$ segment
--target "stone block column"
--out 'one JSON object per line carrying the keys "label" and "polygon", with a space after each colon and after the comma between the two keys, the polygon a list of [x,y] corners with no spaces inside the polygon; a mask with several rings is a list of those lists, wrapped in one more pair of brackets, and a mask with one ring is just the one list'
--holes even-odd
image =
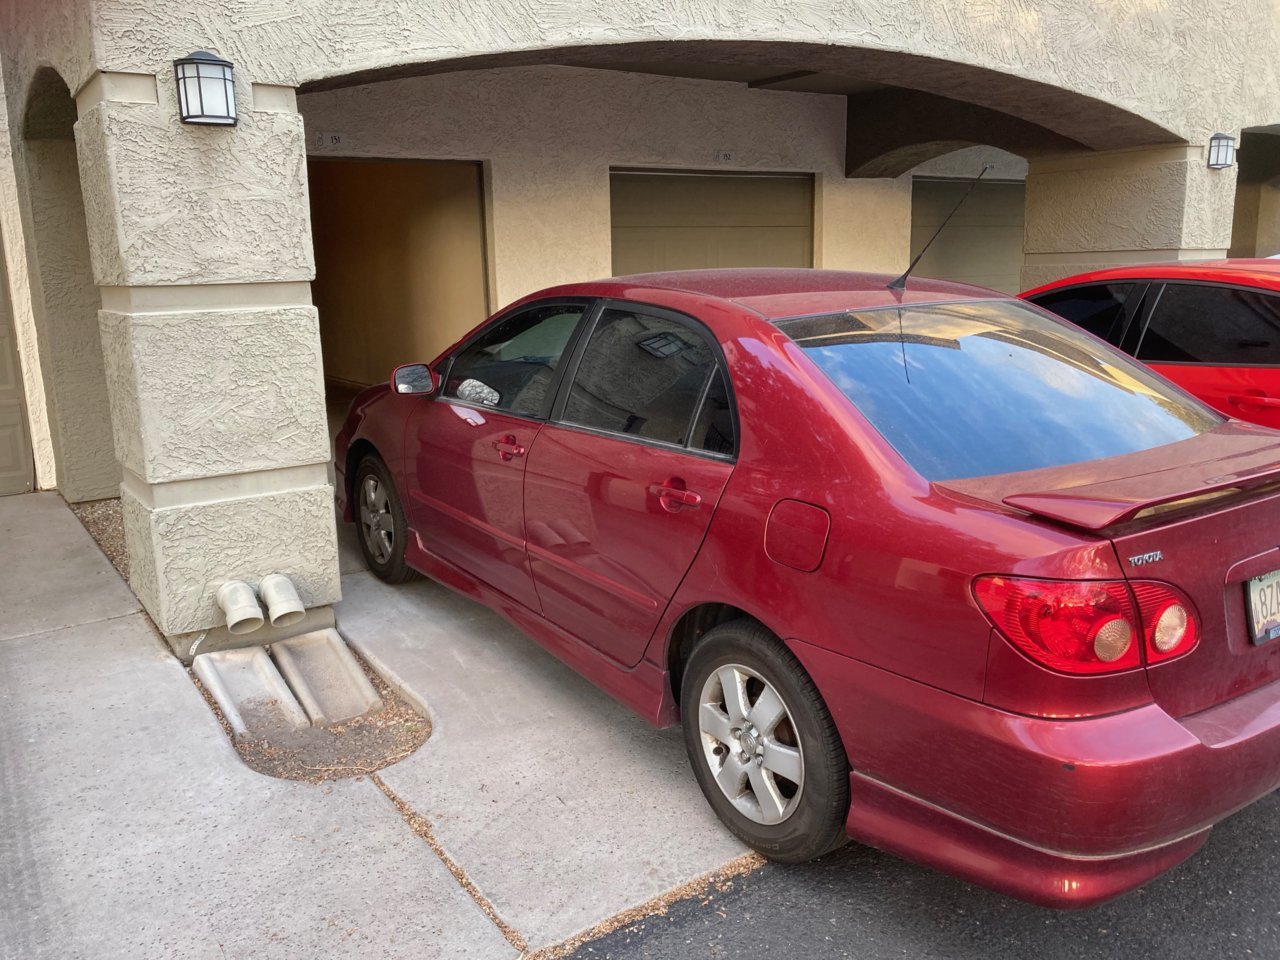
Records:
{"label": "stone block column", "polygon": [[262,634],[228,636],[214,597],[221,582],[240,578],[254,585],[267,574],[283,573],[295,583],[306,605],[324,615],[340,595],[320,342],[309,282],[313,277],[303,130],[292,89],[238,82],[239,125],[206,128],[180,123],[172,78],[147,74],[98,73],[77,95],[76,136],[94,276],[101,295],[100,325],[116,454],[123,470],[121,492],[132,587],[162,631],[184,656],[230,644],[264,642]]}
{"label": "stone block column", "polygon": [[1132,150],[1047,157],[1030,161],[1026,185],[1025,259],[1021,281],[1024,289],[1071,274],[1106,266],[1157,261],[1224,257],[1230,245],[1236,180],[1235,167],[1214,171],[1207,167],[1205,146],[1166,146]]}

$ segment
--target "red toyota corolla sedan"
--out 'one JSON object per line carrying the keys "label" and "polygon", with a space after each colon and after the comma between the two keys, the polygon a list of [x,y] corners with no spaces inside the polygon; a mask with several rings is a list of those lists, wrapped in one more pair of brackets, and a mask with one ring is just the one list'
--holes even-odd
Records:
{"label": "red toyota corolla sedan", "polygon": [[1136,265],[1097,270],[1068,277],[1025,292],[1020,296],[1068,319],[1134,356],[1222,413],[1280,429],[1280,261],[1268,259],[1229,260]]}
{"label": "red toyota corolla sedan", "polygon": [[1095,904],[1153,878],[1198,849],[1214,823],[1277,787],[1280,771],[1280,432],[1227,419],[1087,333],[1024,302],[973,287],[919,280],[892,291],[883,275],[753,270],[659,274],[569,285],[536,293],[499,314],[428,365],[407,365],[356,399],[337,441],[338,490],[373,573],[393,583],[420,571],[497,609],[541,644],[655,724],[681,723],[694,773],[711,805],[732,832],[768,857],[799,862],[854,838],[1037,903],[1062,907]]}

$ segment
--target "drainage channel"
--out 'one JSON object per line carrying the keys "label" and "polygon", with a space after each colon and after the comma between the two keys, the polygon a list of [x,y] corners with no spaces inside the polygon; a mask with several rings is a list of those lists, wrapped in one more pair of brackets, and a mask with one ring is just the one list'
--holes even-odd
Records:
{"label": "drainage channel", "polygon": [[327,628],[264,646],[243,647],[197,655],[191,665],[191,676],[222,723],[243,761],[258,772],[281,778],[315,782],[368,775],[413,753],[429,736],[431,724],[348,647],[335,629]]}

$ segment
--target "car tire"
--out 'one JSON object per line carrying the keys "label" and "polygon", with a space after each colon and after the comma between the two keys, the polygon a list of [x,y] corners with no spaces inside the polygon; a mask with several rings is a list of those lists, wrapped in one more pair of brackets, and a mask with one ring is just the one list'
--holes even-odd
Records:
{"label": "car tire", "polygon": [[685,744],[696,779],[715,812],[737,838],[771,860],[789,863],[807,862],[848,842],[844,827],[849,805],[849,767],[844,748],[826,705],[799,661],[770,631],[751,619],[738,619],[712,628],[692,651],[682,677],[681,701]]}
{"label": "car tire", "polygon": [[398,584],[414,579],[418,574],[406,564],[405,549],[408,530],[400,500],[385,463],[376,455],[367,455],[358,464],[352,489],[353,505],[360,549],[369,570],[385,583]]}

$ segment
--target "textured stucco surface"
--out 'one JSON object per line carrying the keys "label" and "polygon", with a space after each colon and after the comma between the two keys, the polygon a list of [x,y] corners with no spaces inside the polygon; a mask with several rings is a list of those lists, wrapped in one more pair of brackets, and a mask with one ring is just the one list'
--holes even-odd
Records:
{"label": "textured stucco surface", "polygon": [[151,510],[126,488],[122,494],[122,510],[130,559],[130,585],[163,633],[178,634],[211,628],[223,622],[215,598],[218,585],[229,579],[243,579],[255,586],[264,575],[281,572],[293,581],[306,607],[331,604],[340,599],[332,487],[327,484],[249,498],[221,500]]}
{"label": "textured stucco surface", "polygon": [[114,414],[116,455],[125,467],[150,483],[233,474],[328,461],[330,454],[326,424],[317,317],[313,307],[147,314],[101,313],[102,340],[107,362]]}
{"label": "textured stucco surface", "polygon": [[[235,129],[184,127],[176,118],[171,85],[161,84],[159,105],[103,102],[86,111],[77,124],[87,195],[93,197],[86,209],[95,276],[101,285],[131,285],[306,280],[313,276],[301,119],[296,115],[246,111]],[[247,104],[247,90],[238,95]]]}
{"label": "textured stucco surface", "polygon": [[1235,170],[1209,170],[1198,150],[1153,150],[1084,156],[1031,162],[1027,179],[1025,252],[1029,258],[1023,273],[1024,287],[1098,266],[1126,262],[1223,255],[1230,245],[1235,185]]}
{"label": "textured stucco surface", "polygon": [[[312,155],[480,160],[487,164],[490,261],[494,308],[543,286],[611,274],[609,168],[809,172],[817,178],[816,252],[819,267],[892,270],[906,265],[910,216],[910,185],[889,181],[851,181],[843,177],[845,110],[842,97],[747,89],[741,85],[562,67],[524,67],[417,78],[299,96]],[[318,143],[319,132],[340,132],[344,143],[336,147]]]}
{"label": "textured stucco surface", "polygon": [[[776,4],[745,0],[711,3],[683,0],[651,5],[602,0],[556,5],[500,0],[444,0],[426,5],[415,0],[391,0],[372,6],[362,0],[265,0],[243,5],[204,1],[194,5],[156,5],[153,0],[99,0],[99,55],[105,68],[160,70],[179,48],[210,47],[243,65],[257,82],[292,84],[366,70],[524,50],[615,45],[669,40],[758,42],[757,61],[787,65],[786,44],[809,44],[808,57],[875,79],[980,103],[1021,116],[1043,110],[1035,86],[1016,82],[1023,78],[1117,105],[1187,137],[1199,137],[1217,126],[1259,123],[1276,114],[1277,30],[1273,4],[1244,0],[1117,0],[1087,3],[1057,0],[829,0]],[[1090,132],[1085,99],[1073,113],[1059,102],[1058,124]],[[1207,97],[1214,91],[1233,90],[1232,97]],[[925,59],[906,63],[902,53]]]}
{"label": "textured stucco surface", "polygon": [[1099,169],[1086,167],[1041,173],[1033,163],[1027,181],[1027,219],[1026,252],[1035,253],[1177,248],[1182,246],[1183,210],[1188,179],[1193,173],[1185,160]]}

